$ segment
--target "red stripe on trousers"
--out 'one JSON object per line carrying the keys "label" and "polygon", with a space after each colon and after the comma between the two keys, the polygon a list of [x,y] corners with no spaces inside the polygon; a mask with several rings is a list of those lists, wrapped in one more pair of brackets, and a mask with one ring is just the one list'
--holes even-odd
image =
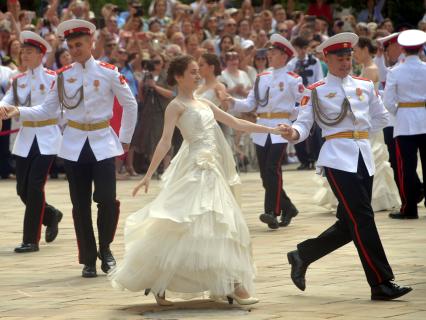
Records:
{"label": "red stripe on trousers", "polygon": [[13,129],[15,130],[2,131],[0,132],[0,136],[5,136],[10,135],[19,131],[19,129]]}
{"label": "red stripe on trousers", "polygon": [[358,231],[358,226],[351,210],[343,194],[337,184],[333,174],[332,175],[332,170],[328,169],[330,177],[339,195],[348,214],[354,225],[354,229],[357,240],[361,249],[362,253],[368,264],[373,271],[375,273],[378,280],[378,284],[383,282],[381,277],[379,273],[373,264],[364,246]]}
{"label": "red stripe on trousers", "polygon": [[280,194],[281,196],[282,182],[282,168],[281,170],[282,161],[286,148],[284,145],[282,153],[279,160],[277,167],[277,174],[279,178],[278,181],[278,185],[276,199],[275,215],[278,216],[280,215],[281,209],[280,198],[281,200]]}
{"label": "red stripe on trousers", "polygon": [[403,160],[402,155],[400,149],[399,141],[396,137],[395,139],[396,151],[397,165],[398,177],[399,181],[400,193],[402,200],[401,212],[404,213],[407,205],[407,203],[405,191],[404,177],[403,164]]}
{"label": "red stripe on trousers", "polygon": [[39,243],[41,236],[41,226],[43,221],[45,210],[45,205],[46,203],[45,198],[45,194],[44,190],[50,170],[54,160],[52,160],[49,166],[44,182],[42,190],[43,196],[43,203],[41,212],[40,217],[40,219],[38,227],[37,239],[37,243]]}
{"label": "red stripe on trousers", "polygon": [[119,200],[116,200],[116,211],[117,217],[114,230],[111,241],[115,240],[114,239],[117,228],[118,223],[120,214],[120,204],[121,204]]}
{"label": "red stripe on trousers", "polygon": [[74,208],[72,208],[72,212],[74,228],[76,236],[77,245],[78,249],[78,260],[80,264],[80,244],[79,239],[77,233],[77,229],[75,219],[76,212],[75,212]]}

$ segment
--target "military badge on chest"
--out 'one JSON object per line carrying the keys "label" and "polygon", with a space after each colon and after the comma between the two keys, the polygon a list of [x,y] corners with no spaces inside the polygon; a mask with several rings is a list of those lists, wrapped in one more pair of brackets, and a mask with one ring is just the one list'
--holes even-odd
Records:
{"label": "military badge on chest", "polygon": [[279,89],[282,93],[284,90],[284,82],[280,82],[279,85]]}
{"label": "military badge on chest", "polygon": [[93,85],[96,92],[99,90],[100,82],[100,81],[96,79],[93,81]]}
{"label": "military badge on chest", "polygon": [[363,92],[361,88],[356,88],[356,94],[361,102],[362,101],[364,100]]}

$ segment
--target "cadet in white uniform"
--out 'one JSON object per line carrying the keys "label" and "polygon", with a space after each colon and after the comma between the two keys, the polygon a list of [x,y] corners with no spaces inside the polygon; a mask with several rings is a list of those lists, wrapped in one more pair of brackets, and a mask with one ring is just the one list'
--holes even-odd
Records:
{"label": "cadet in white uniform", "polygon": [[[61,141],[61,133],[57,124],[58,122],[57,114],[53,114],[34,121],[23,121],[19,132],[16,138],[12,152],[16,157],[16,168],[17,192],[25,206],[25,209],[22,244],[14,250],[18,253],[38,251],[42,224],[47,225],[45,237],[46,242],[52,242],[58,234],[58,224],[62,217],[61,212],[45,202],[44,186],[51,165],[59,149]],[[10,105],[18,105],[28,109],[36,105],[42,104],[46,99],[49,89],[56,78],[56,72],[43,68],[42,61],[44,54],[51,51],[50,45],[38,35],[29,31],[23,31],[20,35],[22,63],[29,69],[25,72],[20,74],[13,79],[11,87],[1,101]]]}
{"label": "cadet in white uniform", "polygon": [[[284,123],[291,124],[290,118],[296,113],[295,104],[301,99],[304,89],[301,77],[292,72],[288,72],[286,65],[287,61],[297,53],[288,40],[277,34],[273,34],[270,39],[272,44],[270,51],[272,71],[259,74],[256,79],[254,87],[245,100],[228,98],[233,104],[233,109],[237,112],[247,112],[256,111],[258,118],[256,123],[272,127]],[[260,220],[265,223],[272,229],[288,225],[293,217],[297,215],[298,211],[285,192],[283,188],[281,165],[288,141],[280,136],[260,133],[255,133],[251,135],[256,148],[257,155],[263,186],[265,190],[264,213],[260,215]],[[281,215],[281,223],[276,219]]]}
{"label": "cadet in white uniform", "polygon": [[316,238],[306,240],[298,244],[297,250],[288,253],[288,261],[292,265],[291,276],[298,289],[305,290],[305,273],[310,264],[353,240],[358,251],[368,282],[371,287],[371,299],[376,300],[387,300],[394,299],[409,292],[411,288],[400,287],[392,282],[394,276],[388,262],[375,224],[371,201],[374,166],[374,162],[368,137],[370,132],[381,130],[388,123],[388,114],[374,88],[374,84],[369,80],[350,76],[352,61],[352,47],[358,42],[358,36],[352,33],[341,33],[330,38],[317,48],[322,50],[329,68],[329,73],[323,80],[309,87],[302,101],[302,106],[297,119],[293,126],[283,128],[284,135],[287,139],[298,142],[307,138],[314,121],[321,127],[323,136],[326,140],[320,152],[317,168],[325,174],[334,193],[339,202],[337,212],[338,221]]}
{"label": "cadet in white uniform", "polygon": [[[10,151],[10,135],[5,133],[11,130],[11,120],[7,120],[0,124],[0,179],[8,179],[12,170],[10,160],[11,156]],[[13,76],[13,72],[10,68],[0,65],[0,100],[4,97],[10,85],[10,80]]]}
{"label": "cadet in white uniform", "polygon": [[396,66],[388,72],[384,94],[384,102],[387,109],[396,117],[394,131],[396,142],[397,163],[400,192],[402,204],[400,212],[390,213],[390,217],[396,219],[418,219],[418,213],[417,205],[419,198],[419,189],[417,185],[417,153],[419,152],[422,165],[423,177],[423,197],[425,192],[426,161],[426,63],[420,60],[419,54],[426,40],[426,33],[419,30],[408,30],[401,33],[398,37],[398,42],[402,47],[405,54],[405,61]]}
{"label": "cadet in white uniform", "polygon": [[[67,121],[67,126],[63,134],[63,140],[58,155],[66,160],[64,164],[68,179],[73,210],[73,216],[79,252],[79,262],[84,265],[82,277],[95,277],[97,255],[102,261],[101,269],[105,272],[116,265],[109,246],[113,240],[119,216],[119,203],[116,199],[116,187],[114,157],[123,154],[123,147],[127,149],[132,138],[137,116],[137,104],[125,79],[113,65],[97,61],[91,56],[92,35],[96,28],[93,24],[83,20],[73,19],[61,23],[58,27],[58,35],[65,37],[71,54],[75,63],[58,70],[57,80],[53,85],[43,105],[31,108],[18,107],[16,111],[4,107],[0,112],[0,116],[20,114],[20,118],[25,121],[36,121],[57,115],[61,108],[66,110],[64,116]],[[114,96],[124,108],[120,132],[118,138],[108,123],[112,116]],[[94,200],[98,205],[98,215],[97,222],[99,238],[99,250],[98,254],[92,223],[91,210],[92,193]],[[92,182],[94,186],[94,192],[92,192]]]}
{"label": "cadet in white uniform", "polygon": [[[397,40],[400,33],[398,32],[379,39],[378,37],[377,42],[381,43],[384,51],[384,54],[380,56],[376,56],[375,61],[379,70],[380,87],[383,91],[386,86],[386,78],[389,71],[400,63],[405,62],[405,55],[402,51],[402,49]],[[401,189],[399,181],[396,145],[394,135],[395,116],[390,113],[390,124],[383,129],[384,136],[384,140],[387,146],[389,154],[389,161],[394,173],[394,178],[400,194],[400,198],[402,198]],[[416,171],[415,183],[416,187],[415,188],[417,202],[421,202],[424,197],[424,189]],[[386,58],[386,64],[385,61],[385,56]]]}

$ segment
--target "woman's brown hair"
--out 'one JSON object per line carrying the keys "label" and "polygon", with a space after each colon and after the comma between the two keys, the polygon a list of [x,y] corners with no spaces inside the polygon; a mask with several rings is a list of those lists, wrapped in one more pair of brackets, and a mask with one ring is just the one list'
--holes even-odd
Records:
{"label": "woman's brown hair", "polygon": [[177,84],[177,82],[175,78],[177,76],[183,76],[183,75],[191,62],[196,60],[191,56],[187,55],[183,55],[185,56],[179,56],[173,59],[170,64],[168,69],[167,76],[167,81],[170,86],[173,86]]}
{"label": "woman's brown hair", "polygon": [[217,76],[221,74],[221,68],[220,61],[217,55],[210,53],[205,53],[200,57],[210,66],[214,66],[214,75]]}

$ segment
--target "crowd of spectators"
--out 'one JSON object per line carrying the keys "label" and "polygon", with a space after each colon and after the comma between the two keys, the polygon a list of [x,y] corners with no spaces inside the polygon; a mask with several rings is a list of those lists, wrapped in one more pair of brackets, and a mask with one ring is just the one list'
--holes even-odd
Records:
{"label": "crowd of spectators", "polygon": [[[56,27],[62,21],[73,18],[84,19],[92,22],[97,26],[93,55],[96,59],[116,65],[127,81],[139,104],[138,122],[128,157],[117,161],[117,175],[127,171],[130,176],[143,171],[161,134],[165,107],[176,93],[175,88],[167,86],[165,73],[170,60],[181,54],[189,54],[200,60],[207,53],[218,57],[220,67],[217,79],[233,97],[245,98],[253,86],[257,74],[268,69],[268,40],[273,33],[278,33],[292,41],[299,54],[288,63],[289,71],[296,71],[302,75],[306,86],[328,73],[321,54],[314,49],[329,36],[345,31],[354,32],[363,37],[374,40],[405,28],[416,28],[426,31],[426,14],[417,25],[395,26],[392,20],[386,17],[383,9],[387,0],[364,0],[363,9],[357,13],[352,7],[344,7],[341,1],[312,1],[305,12],[296,10],[296,0],[287,0],[285,6],[266,0],[258,7],[253,6],[251,0],[243,0],[239,6],[233,7],[233,1],[197,0],[188,5],[175,0],[153,0],[145,13],[140,0],[128,0],[127,7],[122,8],[110,3],[103,5],[98,16],[94,14],[88,1],[80,0],[63,1],[55,0],[42,1],[43,7],[39,16],[33,11],[22,9],[19,0],[7,0],[7,11],[0,13],[0,99],[8,88],[12,76],[26,70],[20,63],[20,51],[19,34],[21,30],[30,30],[40,34],[51,44],[53,51],[45,57],[44,66],[55,71],[73,61],[65,42],[56,35]],[[236,159],[242,169],[256,169],[256,162],[250,140],[245,135],[223,128],[235,153]],[[10,136],[0,136],[1,177],[6,178],[13,171],[8,160]],[[167,167],[169,161],[179,146],[181,140],[177,132],[174,147],[162,167]],[[290,146],[287,160],[295,162],[294,151]],[[234,114],[247,119],[256,119],[254,114]],[[359,73],[362,67],[354,60],[354,73]],[[311,155],[305,168],[309,168],[309,162],[314,160]],[[310,59],[307,63],[300,63],[305,58]],[[311,65],[316,71],[308,72]],[[10,130],[6,125],[3,130]],[[206,57],[205,62],[211,64]]]}

